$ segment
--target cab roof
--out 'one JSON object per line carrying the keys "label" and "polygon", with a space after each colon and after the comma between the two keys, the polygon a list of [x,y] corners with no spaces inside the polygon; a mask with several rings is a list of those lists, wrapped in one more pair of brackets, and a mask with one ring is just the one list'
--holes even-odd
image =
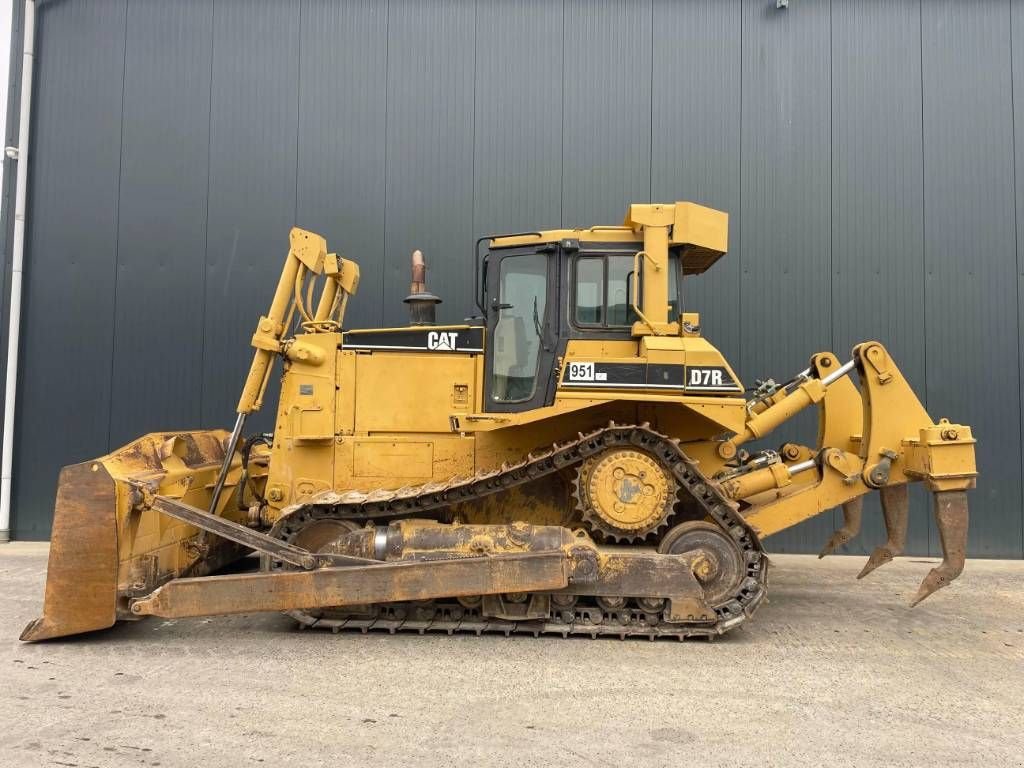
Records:
{"label": "cab roof", "polygon": [[682,252],[684,274],[698,274],[704,272],[726,253],[728,237],[728,213],[689,202],[678,202],[673,204],[635,204],[630,206],[623,225],[615,226],[601,225],[584,228],[558,229],[493,236],[489,241],[492,249],[552,243],[576,242],[585,249],[588,243],[607,245],[620,243],[638,248],[642,247],[644,224],[637,222],[643,212],[654,210],[664,220],[670,222],[669,250],[675,252]]}

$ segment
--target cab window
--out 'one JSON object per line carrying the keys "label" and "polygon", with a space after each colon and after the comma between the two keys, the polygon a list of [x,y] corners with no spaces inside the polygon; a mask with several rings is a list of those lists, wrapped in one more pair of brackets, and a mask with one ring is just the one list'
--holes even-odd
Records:
{"label": "cab window", "polygon": [[546,309],[548,257],[541,253],[502,257],[499,266],[497,296],[492,307],[498,313],[493,333],[491,396],[495,402],[510,403],[523,402],[531,399],[536,391],[543,327]]}
{"label": "cab window", "polygon": [[[634,292],[634,254],[586,254],[577,256],[574,262],[574,293],[573,324],[582,328],[628,328],[639,319],[632,307]],[[670,256],[669,287],[670,318],[676,319],[682,310],[679,298],[679,257],[675,254]]]}

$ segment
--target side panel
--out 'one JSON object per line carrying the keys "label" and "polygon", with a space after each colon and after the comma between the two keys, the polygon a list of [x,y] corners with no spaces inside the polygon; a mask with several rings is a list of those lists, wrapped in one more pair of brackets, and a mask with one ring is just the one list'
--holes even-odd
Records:
{"label": "side panel", "polygon": [[[832,283],[833,321],[831,350],[845,362],[854,343],[875,338],[884,343],[921,399],[926,396],[925,357],[923,175],[921,118],[920,8],[917,3],[834,0],[832,33],[833,81],[832,112],[833,138],[832,163]],[[869,554],[877,542],[885,541],[884,525],[877,494],[866,497],[863,532],[843,550],[849,553]],[[908,546],[911,551],[926,552],[933,517],[924,491],[913,489]]]}
{"label": "side panel", "polygon": [[337,446],[335,486],[340,491],[351,489],[366,491],[382,488],[389,489],[435,481],[441,482],[456,476],[470,476],[475,471],[474,462],[475,438],[456,435],[429,433],[394,433],[369,436],[359,435],[347,438]]}
{"label": "side panel", "polygon": [[[1013,313],[1006,310],[1018,303],[1016,266],[1005,255],[1015,253],[1012,91],[1008,1],[966,5],[944,0],[930,0],[922,4],[923,24],[925,215],[927,406],[934,418],[945,416],[970,425],[978,440],[979,483],[970,501],[985,513],[972,515],[969,555],[1020,557],[1021,518],[1004,510],[1021,510],[1020,378],[1011,361],[1017,358],[1020,328],[1015,328]],[[939,544],[933,537],[930,550],[936,552]]]}
{"label": "side panel", "polygon": [[[298,131],[295,223],[325,236],[330,248],[359,263],[361,272],[360,288],[346,310],[346,327],[375,327],[384,324],[382,293],[384,288],[385,178],[388,52],[388,5],[377,0],[302,0],[299,14],[301,43],[297,54],[276,43],[281,54],[298,62],[297,91]],[[282,177],[278,183],[289,187],[292,180]],[[289,154],[290,144],[280,148],[283,154]]]}
{"label": "side panel", "polygon": [[[477,4],[474,97],[474,151],[473,238],[493,233],[555,228],[560,222],[561,206],[563,83],[559,76],[565,51],[563,47],[563,6],[546,0],[489,0]],[[464,247],[458,251],[458,260],[469,257]]]}
{"label": "side panel", "polygon": [[[275,285],[288,247],[288,232],[295,220],[296,198],[296,146],[298,126],[298,96],[299,0],[286,0],[262,5],[256,14],[249,0],[216,0],[213,16],[213,39],[208,223],[205,252],[205,286],[203,328],[202,424],[223,426],[229,423],[253,354],[248,344],[257,318],[266,311],[269,295]],[[248,431],[266,431],[273,426],[272,406],[248,421]],[[279,375],[273,375],[264,402],[276,403]]]}
{"label": "side panel", "polygon": [[[738,310],[742,297],[737,292],[744,256],[740,225],[742,218],[740,187],[741,69],[741,0],[700,0],[696,1],[654,0],[651,200],[656,201],[691,200],[730,213],[729,254],[705,274],[685,281],[683,310],[699,312],[704,333],[734,362],[739,362],[744,335]],[[755,241],[752,253],[758,254]]]}
{"label": "side panel", "polygon": [[443,322],[461,322],[473,305],[472,271],[466,268],[472,243],[473,177],[473,101],[475,30],[475,4],[466,0],[426,3],[415,0],[389,0],[387,30],[387,68],[386,174],[383,311],[384,325],[403,324],[407,313],[400,300],[408,293],[411,251],[421,248],[430,266],[430,285],[444,294],[438,315]]}
{"label": "side panel", "polygon": [[651,0],[619,0],[597,3],[586,0],[566,0],[564,4],[563,81],[562,162],[562,225],[571,227],[620,222],[628,203],[650,200],[651,75]]}
{"label": "side panel", "polygon": [[355,431],[359,433],[376,432],[431,432],[447,434],[451,431],[449,415],[456,412],[469,412],[474,399],[475,360],[472,355],[435,353],[431,354],[374,352],[356,355],[355,388],[357,400],[355,412]]}
{"label": "side panel", "polygon": [[331,489],[333,484],[337,421],[336,415],[338,376],[336,365],[339,356],[336,351],[341,338],[339,333],[305,335],[302,343],[321,348],[324,363],[318,365],[293,361],[282,378],[281,397],[276,413],[275,430],[266,495],[271,506],[277,509],[311,495]]}
{"label": "side panel", "polygon": [[137,437],[139,424],[197,427],[201,417],[204,322],[203,316],[207,211],[213,5],[197,0],[169,3],[158,0],[142,0],[128,4],[118,231],[114,346],[110,443],[117,446]]}
{"label": "side panel", "polygon": [[[1014,137],[1015,169],[1014,177],[1015,187],[1016,249],[1018,341],[1018,375],[1024,384],[1024,349],[1019,336],[1024,333],[1024,0],[1011,0],[1011,36],[1013,72]],[[1024,499],[1013,515],[1013,506],[1007,505],[1002,511],[1013,518],[1012,524],[1019,524],[1021,528],[1021,547],[1018,557],[1024,557]],[[1021,424],[1021,435],[1024,442],[1024,385],[1020,392]],[[1021,474],[1024,483],[1024,456],[1022,456]],[[996,514],[1001,510],[998,506],[988,514]]]}
{"label": "side panel", "polygon": [[[126,2],[46,4],[38,13],[37,46],[22,320],[12,506],[12,534],[15,539],[50,538],[54,493],[61,467],[107,451],[111,410],[111,371],[117,249],[118,190]],[[16,164],[6,162],[5,183],[16,174]],[[13,220],[13,188],[4,213]],[[8,131],[17,131],[17,119],[8,122]],[[74,138],[68,136],[69,126],[74,126]],[[78,66],[88,59],[90,68]]]}
{"label": "side panel", "polygon": [[[830,7],[829,3],[801,3],[797,14],[775,10],[774,4],[747,2],[742,8],[742,216],[739,233],[743,248],[742,272],[737,297],[743,332],[741,359],[731,361],[742,380],[771,377],[783,381],[806,367],[811,354],[831,346],[831,178],[825,171],[831,160]],[[816,551],[833,530],[833,516],[827,514],[771,540],[775,551]],[[815,434],[815,413],[808,411],[763,442],[764,447],[775,447],[788,440],[811,442]]]}
{"label": "side panel", "polygon": [[[1024,188],[1015,176],[1024,165],[1024,2],[955,3],[944,0],[795,0],[783,11],[770,0],[537,1],[225,0],[69,0],[39,3],[13,509],[15,538],[47,538],[59,466],[99,454],[152,429],[229,423],[253,321],[265,307],[292,222],[325,234],[331,247],[361,263],[364,285],[349,307],[348,326],[366,328],[404,320],[410,249],[425,249],[444,317],[457,321],[474,312],[469,286],[472,239],[490,230],[620,222],[627,201],[694,199],[731,213],[731,253],[706,275],[688,282],[685,299],[743,381],[792,375],[819,349],[845,356],[851,341],[874,336],[887,343],[933,414],[975,423],[982,475],[972,502],[972,555],[1024,553],[1020,451],[1024,260]],[[916,498],[909,541],[915,554],[926,552],[928,508]],[[7,251],[0,258],[9,285],[14,162],[4,178]],[[821,528],[777,540],[782,548],[818,551],[829,525]],[[867,509],[859,550],[869,549],[880,533],[879,517]],[[774,437],[767,444],[815,432],[811,415]],[[16,107],[7,122],[8,144],[17,134]],[[21,65],[14,31],[13,72]],[[9,100],[17,106],[16,73]]]}

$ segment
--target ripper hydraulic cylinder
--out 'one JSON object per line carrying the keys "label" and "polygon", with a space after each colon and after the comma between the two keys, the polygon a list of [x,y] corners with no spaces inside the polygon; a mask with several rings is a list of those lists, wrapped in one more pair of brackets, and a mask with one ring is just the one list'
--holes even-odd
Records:
{"label": "ripper hydraulic cylinder", "polygon": [[718,445],[718,454],[725,459],[731,459],[735,457],[739,446],[765,436],[808,406],[818,403],[824,398],[827,387],[850,372],[855,366],[855,360],[851,360],[823,379],[807,379],[787,396],[769,406],[761,412],[752,414],[747,421],[743,432]]}

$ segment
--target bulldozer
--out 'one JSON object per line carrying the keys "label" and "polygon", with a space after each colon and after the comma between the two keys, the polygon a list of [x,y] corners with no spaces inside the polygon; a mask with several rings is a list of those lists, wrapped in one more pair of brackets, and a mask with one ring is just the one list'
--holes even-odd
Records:
{"label": "bulldozer", "polygon": [[[707,270],[728,251],[728,214],[694,203],[630,204],[623,225],[488,235],[477,240],[473,260],[475,313],[462,324],[436,324],[438,297],[427,289],[425,258],[413,253],[407,327],[348,330],[344,312],[360,281],[357,263],[330,251],[323,237],[295,227],[273,300],[252,335],[253,357],[231,430],[153,432],[103,457],[63,468],[58,485],[42,617],[29,623],[20,639],[36,641],[104,629],[122,621],[284,611],[303,628],[483,632],[659,638],[715,637],[742,625],[766,598],[768,569],[764,540],[812,517],[841,507],[844,522],[825,545],[821,556],[838,550],[859,533],[865,495],[878,491],[888,540],[867,558],[861,577],[904,552],[910,482],[923,482],[932,496],[944,559],[923,578],[914,605],[957,578],[963,570],[968,526],[967,492],[977,481],[971,427],[930,418],[886,348],[876,340],[857,344],[845,360],[828,351],[812,354],[806,369],[780,384],[769,378],[747,389],[721,353],[702,335],[699,315],[682,306],[683,283]],[[817,410],[817,441],[759,448],[773,431],[812,407]],[[245,436],[246,419],[261,408],[278,359],[282,364],[273,431]]]}

